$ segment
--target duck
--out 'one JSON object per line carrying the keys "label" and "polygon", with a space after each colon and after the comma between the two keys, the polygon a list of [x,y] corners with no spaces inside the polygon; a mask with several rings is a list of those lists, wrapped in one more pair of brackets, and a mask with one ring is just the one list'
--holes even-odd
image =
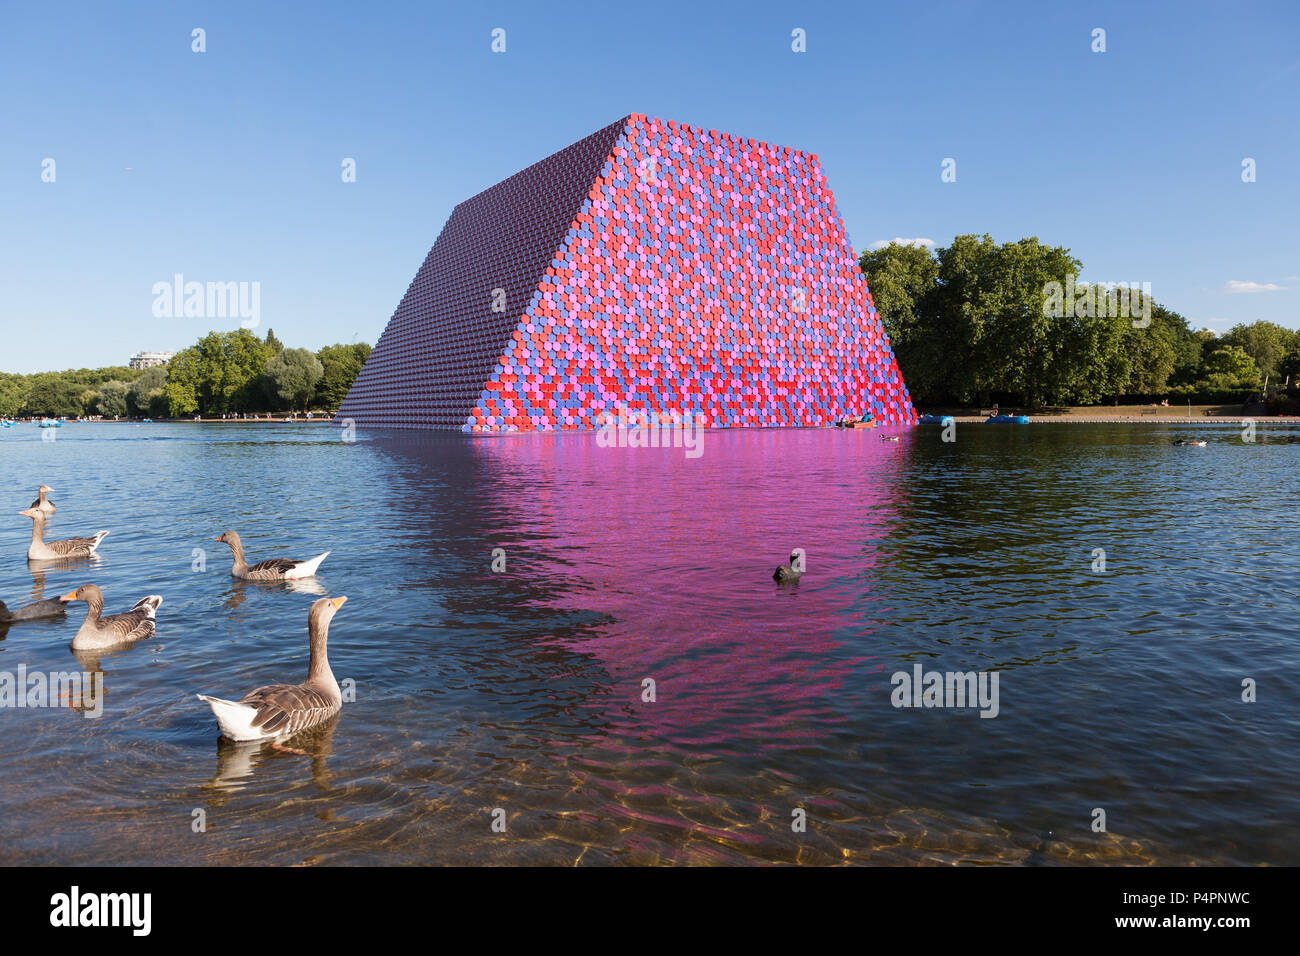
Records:
{"label": "duck", "polygon": [[30,507],[41,511],[48,515],[55,513],[57,509],[53,502],[48,500],[47,495],[54,490],[47,485],[42,484],[38,489],[38,496]]}
{"label": "duck", "polygon": [[1185,446],[1205,447],[1208,443],[1204,440],[1180,439],[1175,442],[1174,445]]}
{"label": "duck", "polygon": [[46,560],[66,558],[87,557],[95,553],[100,543],[110,532],[106,530],[100,531],[90,538],[81,537],[45,542],[44,537],[46,514],[37,508],[33,507],[20,512],[20,515],[30,517],[33,522],[32,538],[27,557],[32,560]]}
{"label": "duck", "polygon": [[798,551],[792,551],[790,559],[790,563],[779,566],[773,573],[773,580],[782,583],[798,581],[803,572],[798,566],[800,562],[800,556]]}
{"label": "duck", "polygon": [[60,597],[61,602],[84,601],[88,606],[88,615],[70,644],[74,651],[105,649],[152,636],[155,631],[155,615],[163,600],[160,595],[147,595],[125,612],[101,618],[103,595],[99,587],[93,584],[86,584]]}
{"label": "duck", "polygon": [[881,435],[881,441],[890,441],[895,442],[900,441],[900,437],[895,435],[894,436],[886,435]]}
{"label": "duck", "polygon": [[54,599],[37,600],[12,612],[4,602],[0,600],[0,625],[23,621],[51,618],[63,615],[66,607],[62,601]]}
{"label": "duck", "polygon": [[228,739],[238,742],[271,740],[296,734],[327,721],[340,711],[342,701],[340,688],[331,670],[327,656],[327,641],[330,622],[348,598],[321,598],[311,605],[308,618],[310,660],[307,680],[300,684],[276,684],[255,688],[237,701],[201,694],[195,695],[210,706],[221,731]]}
{"label": "duck", "polygon": [[231,573],[234,577],[249,580],[275,581],[294,580],[314,576],[318,567],[331,552],[327,551],[308,561],[300,561],[282,558],[272,559],[250,566],[246,562],[242,543],[238,534],[233,531],[226,531],[214,540],[228,544],[233,554],[234,562]]}

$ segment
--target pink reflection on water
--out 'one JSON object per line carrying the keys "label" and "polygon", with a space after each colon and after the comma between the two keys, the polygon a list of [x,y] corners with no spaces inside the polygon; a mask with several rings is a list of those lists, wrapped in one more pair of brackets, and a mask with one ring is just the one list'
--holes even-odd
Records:
{"label": "pink reflection on water", "polygon": [[[517,515],[533,545],[546,556],[547,585],[535,600],[539,609],[589,612],[603,623],[554,639],[559,647],[596,658],[614,679],[606,707],[610,730],[640,734],[649,748],[656,739],[719,754],[745,751],[757,742],[764,748],[798,747],[824,736],[847,719],[840,697],[854,672],[869,668],[875,580],[884,540],[896,527],[904,490],[901,475],[916,434],[902,429],[899,442],[883,441],[876,431],[708,431],[702,457],[688,460],[681,449],[601,448],[592,434],[511,436],[475,442],[488,510]],[[775,566],[788,560],[792,547],[806,550],[808,572],[794,585],[777,585],[770,577]],[[656,702],[642,702],[644,678],[655,680]],[[519,563],[537,565],[536,555],[521,554]]]}

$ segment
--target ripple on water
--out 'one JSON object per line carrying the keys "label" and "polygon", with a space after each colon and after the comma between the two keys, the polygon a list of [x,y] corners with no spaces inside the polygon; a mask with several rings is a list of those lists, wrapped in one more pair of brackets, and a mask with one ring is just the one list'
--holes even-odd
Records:
{"label": "ripple on water", "polygon": [[[1275,676],[1296,669],[1297,541],[1288,530],[1300,431],[1262,425],[1256,446],[1208,425],[1206,449],[1172,447],[1183,426],[1037,425],[1021,429],[963,428],[956,443],[940,443],[937,429],[904,430],[897,444],[830,430],[709,432],[698,460],[649,449],[598,449],[591,434],[493,439],[366,435],[348,445],[325,425],[68,425],[54,443],[12,428],[0,438],[0,481],[20,509],[42,481],[56,488],[51,537],[110,529],[98,561],[40,568],[22,560],[30,529],[21,519],[0,523],[0,597],[12,606],[96,582],[112,611],[162,593],[157,637],[123,651],[77,658],[66,647],[83,614],[0,630],[0,671],[98,669],[104,676],[101,718],[84,695],[53,709],[0,709],[0,863],[356,864],[393,863],[1028,865],[1299,862],[1294,837],[1300,694]],[[348,594],[331,632],[330,661],[357,694],[333,723],[289,743],[297,753],[223,743],[197,692],[234,696],[260,684],[306,676],[306,611],[315,598]],[[891,707],[891,674],[917,663],[928,669],[1000,671],[1000,715]],[[331,553],[316,581],[293,587],[234,582],[219,532],[237,529],[254,558]],[[774,585],[770,570],[796,547],[806,550],[809,571],[796,586]],[[1240,702],[1243,677],[1267,686],[1255,705]],[[1096,807],[1105,808],[1109,833],[1090,830]],[[506,571],[492,572],[493,548],[504,549]],[[1097,549],[1105,550],[1106,573],[1092,572]]]}

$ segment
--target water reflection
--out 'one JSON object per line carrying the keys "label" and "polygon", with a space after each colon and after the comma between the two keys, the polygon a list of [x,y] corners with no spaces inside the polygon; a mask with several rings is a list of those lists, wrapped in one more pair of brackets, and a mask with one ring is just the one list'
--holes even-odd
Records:
{"label": "water reflection", "polygon": [[[165,595],[155,639],[77,663],[106,671],[104,716],[82,720],[67,707],[0,712],[2,863],[571,863],[670,862],[863,863],[1293,862],[1300,699],[1282,689],[1262,707],[1239,702],[1241,675],[1294,670],[1300,654],[1284,623],[1300,612],[1296,543],[1283,533],[1300,452],[1279,433],[1251,447],[1224,438],[1193,454],[1170,445],[1175,426],[967,428],[950,444],[935,430],[902,431],[894,443],[869,433],[808,430],[708,432],[698,460],[663,449],[600,449],[591,436],[425,437],[365,435],[346,445],[327,429],[169,426],[118,456],[126,429],[84,430],[54,469],[19,443],[0,457],[0,481],[26,486],[35,472],[99,502],[103,526],[122,528],[110,559],[73,570],[28,568],[21,528],[0,529],[0,594],[55,593],[92,580],[112,596]],[[258,686],[307,673],[304,616],[313,597],[344,590],[352,599],[330,629],[330,663],[357,690],[325,742],[242,749],[225,743],[196,693]],[[335,549],[319,578],[293,585],[233,580],[224,561],[196,572],[191,552],[226,526],[254,526],[290,554]],[[890,674],[917,661],[937,670],[1000,670],[1000,716],[892,708]],[[76,616],[0,633],[0,669],[66,670]],[[809,565],[797,587],[778,587],[770,573],[798,547]],[[209,808],[207,834],[157,824]],[[1105,805],[1113,834],[1092,834],[1088,810]],[[487,839],[492,809],[505,809],[510,832]],[[1090,569],[1096,547],[1107,551],[1106,573]],[[792,832],[793,811],[807,812],[808,832]]]}
{"label": "water reflection", "polygon": [[[749,842],[733,800],[706,790],[716,783],[695,769],[733,759],[754,770],[735,781],[755,807],[776,799],[799,799],[787,782],[758,773],[792,751],[813,752],[844,728],[843,696],[858,671],[875,669],[874,655],[851,649],[841,635],[871,633],[881,544],[894,530],[910,443],[846,442],[833,462],[813,462],[771,440],[762,488],[737,487],[730,435],[711,432],[705,463],[654,460],[655,450],[601,449],[591,440],[535,437],[471,444],[459,455],[448,439],[410,438],[383,442],[382,451],[394,461],[397,500],[455,501],[457,508],[410,508],[402,517],[419,565],[435,569],[419,583],[442,615],[464,626],[489,612],[509,640],[479,643],[470,686],[489,707],[468,730],[461,752],[444,754],[443,761],[476,763],[471,751],[502,750],[489,739],[513,739],[534,758],[497,767],[471,788],[488,800],[498,799],[501,774],[592,803],[597,816],[698,834],[711,829]],[[770,571],[793,547],[805,548],[810,569],[796,588],[776,585]],[[565,494],[534,477],[560,465],[566,474]],[[714,623],[720,599],[740,628]],[[492,572],[493,548],[502,549],[505,568]],[[844,468],[828,490],[822,471]],[[447,544],[473,541],[474,554]],[[768,506],[754,508],[748,498],[759,495]],[[801,493],[816,480],[817,495]]]}
{"label": "water reflection", "polygon": [[[254,774],[264,770],[286,772],[311,782],[323,792],[331,789],[331,774],[327,762],[333,750],[334,732],[341,715],[336,715],[322,724],[280,742],[233,742],[220,735],[217,740],[217,767],[209,787],[223,794],[238,792],[249,785]],[[226,805],[220,796],[213,796],[212,806]]]}
{"label": "water reflection", "polygon": [[237,578],[232,576],[230,585],[224,603],[227,610],[237,610],[243,605],[250,595],[260,591],[266,593],[284,593],[313,596],[324,596],[329,593],[325,585],[314,577],[295,580],[277,581],[266,581]]}
{"label": "water reflection", "polygon": [[55,559],[27,559],[27,566],[32,578],[31,596],[35,601],[43,598],[48,574],[55,574],[65,577],[72,576],[72,572],[91,571],[104,562],[102,557],[97,552],[86,556]]}

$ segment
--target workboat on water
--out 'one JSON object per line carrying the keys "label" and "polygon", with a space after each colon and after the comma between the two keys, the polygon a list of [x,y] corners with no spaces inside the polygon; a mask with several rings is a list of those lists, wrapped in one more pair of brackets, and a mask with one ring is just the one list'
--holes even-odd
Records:
{"label": "workboat on water", "polygon": [[846,429],[861,429],[876,428],[878,424],[870,414],[868,414],[859,419],[841,419],[834,422],[834,427]]}

